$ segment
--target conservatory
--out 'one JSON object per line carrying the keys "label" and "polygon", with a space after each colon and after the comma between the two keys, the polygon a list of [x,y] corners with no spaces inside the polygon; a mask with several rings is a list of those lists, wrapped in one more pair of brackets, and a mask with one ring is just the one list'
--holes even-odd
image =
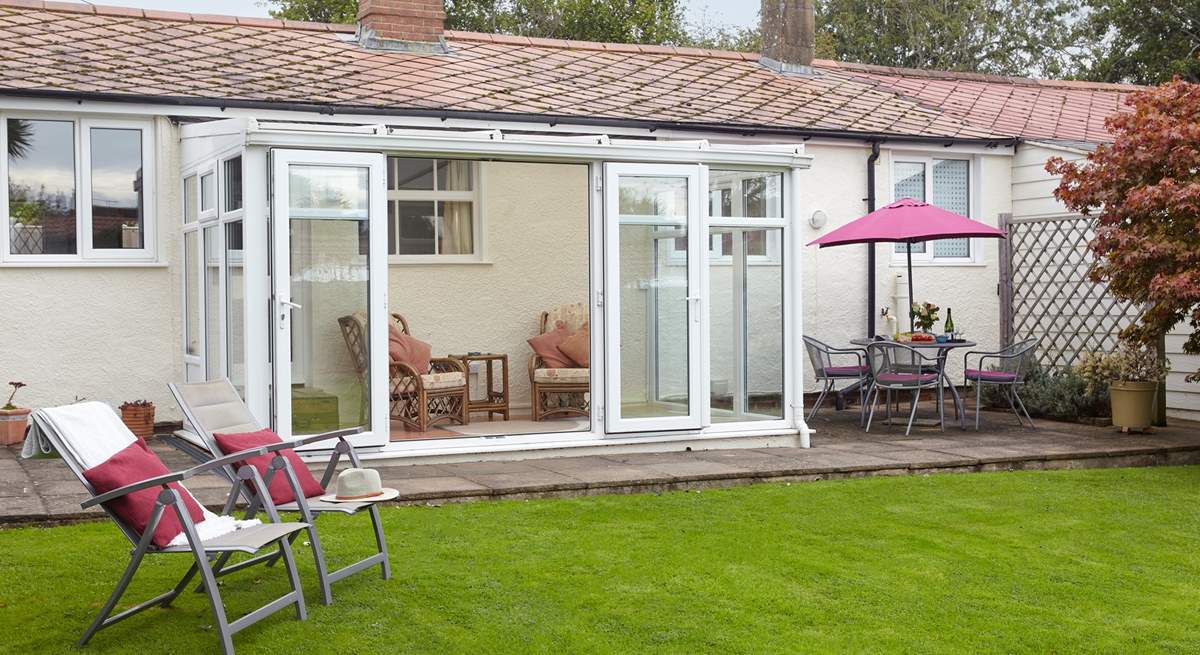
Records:
{"label": "conservatory", "polygon": [[670,443],[808,445],[808,429],[802,419],[799,230],[793,229],[801,171],[810,165],[802,146],[719,143],[512,132],[406,128],[384,125],[285,122],[232,118],[184,124],[180,129],[184,320],[181,345],[187,381],[229,377],[255,413],[286,438],[340,428],[362,428],[356,443],[374,457],[647,445]]}

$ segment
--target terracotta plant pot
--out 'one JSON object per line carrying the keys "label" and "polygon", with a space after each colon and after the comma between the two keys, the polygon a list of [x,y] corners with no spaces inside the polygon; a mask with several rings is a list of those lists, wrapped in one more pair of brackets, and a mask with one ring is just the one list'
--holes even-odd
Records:
{"label": "terracotta plant pot", "polygon": [[1122,428],[1140,430],[1150,427],[1154,423],[1156,404],[1156,395],[1159,384],[1154,382],[1114,381],[1109,386],[1113,425]]}
{"label": "terracotta plant pot", "polygon": [[121,407],[122,420],[134,435],[145,439],[154,436],[155,406],[151,405],[125,405]]}
{"label": "terracotta plant pot", "polygon": [[0,409],[0,445],[4,446],[18,444],[23,441],[28,420],[31,409],[25,408],[16,408],[18,409],[6,410]]}

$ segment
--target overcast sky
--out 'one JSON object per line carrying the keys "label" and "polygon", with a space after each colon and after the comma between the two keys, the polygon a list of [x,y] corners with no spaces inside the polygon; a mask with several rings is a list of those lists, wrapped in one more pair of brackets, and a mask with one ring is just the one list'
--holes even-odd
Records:
{"label": "overcast sky", "polygon": [[[206,0],[202,3],[198,3],[194,0],[97,0],[94,4],[104,4],[179,11],[247,16],[267,16],[267,9],[253,0]],[[690,22],[705,20],[710,24],[725,25],[749,26],[756,23],[760,3],[755,0],[684,0]]]}

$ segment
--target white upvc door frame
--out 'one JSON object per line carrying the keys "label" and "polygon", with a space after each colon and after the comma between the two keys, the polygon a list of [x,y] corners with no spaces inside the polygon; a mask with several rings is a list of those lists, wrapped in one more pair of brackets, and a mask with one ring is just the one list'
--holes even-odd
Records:
{"label": "white upvc door frame", "polygon": [[[385,446],[390,440],[388,409],[389,382],[387,366],[374,354],[388,351],[387,298],[388,272],[385,155],[378,152],[357,152],[322,150],[272,149],[271,154],[271,227],[269,232],[272,266],[271,330],[273,334],[273,426],[283,439],[293,438],[291,422],[292,344],[291,250],[289,200],[290,166],[297,165],[368,168],[368,220],[369,240],[368,335],[370,359],[369,386],[371,396],[368,404],[371,428],[350,439],[355,446]],[[312,449],[325,449],[331,446],[327,443],[316,443]]]}
{"label": "white upvc door frame", "polygon": [[[707,395],[706,307],[708,294],[703,284],[703,272],[707,266],[707,239],[699,237],[706,230],[701,202],[704,171],[702,166],[689,164],[608,163],[604,163],[604,252],[606,297],[605,328],[605,432],[610,434],[641,433],[688,430],[697,431],[703,428]],[[688,185],[687,199],[688,207],[684,226],[688,233],[687,298],[688,410],[685,415],[630,418],[621,415],[621,322],[620,247],[619,180],[623,176],[686,178]],[[656,385],[656,379],[647,381]]]}

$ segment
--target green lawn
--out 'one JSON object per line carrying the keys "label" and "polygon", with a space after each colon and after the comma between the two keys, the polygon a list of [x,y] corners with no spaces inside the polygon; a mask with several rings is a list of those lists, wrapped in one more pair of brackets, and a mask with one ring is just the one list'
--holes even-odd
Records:
{"label": "green lawn", "polygon": [[[284,612],[234,637],[239,653],[280,653],[771,652],[1090,652],[1200,652],[1200,467],[950,475],[762,485],[731,490],[387,509],[385,513],[395,576],[389,583],[365,573],[335,585],[335,606],[320,607],[309,584],[310,619],[299,623]],[[59,528],[0,530],[0,651],[65,652],[85,626],[125,565],[126,543],[107,522]],[[153,610],[100,633],[85,650],[93,653],[206,652],[216,649],[203,596],[187,595],[170,610]],[[279,570],[256,569],[225,578],[223,592],[233,617],[286,587]],[[326,547],[342,559],[367,552],[366,517],[325,517]],[[184,556],[151,557],[127,599],[131,603],[168,586],[188,565]],[[305,583],[311,579],[310,551],[299,548]]]}

